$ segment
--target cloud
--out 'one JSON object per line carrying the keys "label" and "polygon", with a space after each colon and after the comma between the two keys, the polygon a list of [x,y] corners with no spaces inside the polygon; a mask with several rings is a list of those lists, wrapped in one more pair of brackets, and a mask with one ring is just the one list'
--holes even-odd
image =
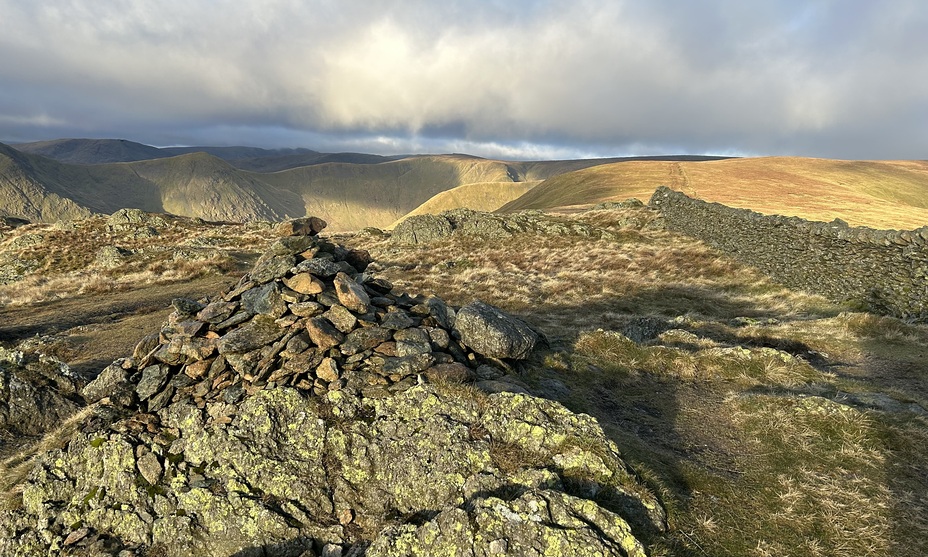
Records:
{"label": "cloud", "polygon": [[460,147],[514,157],[553,154],[636,154],[633,149],[807,155],[859,158],[925,158],[928,85],[927,9],[918,0],[876,4],[864,0],[746,3],[731,0],[626,2],[602,1],[362,1],[242,0],[224,3],[203,0],[98,2],[81,0],[36,3],[0,0],[0,82],[0,134],[7,138],[47,138],[50,131],[72,135],[118,135],[151,143],[228,142],[230,129],[237,142],[270,144],[309,139],[320,145],[451,150]]}

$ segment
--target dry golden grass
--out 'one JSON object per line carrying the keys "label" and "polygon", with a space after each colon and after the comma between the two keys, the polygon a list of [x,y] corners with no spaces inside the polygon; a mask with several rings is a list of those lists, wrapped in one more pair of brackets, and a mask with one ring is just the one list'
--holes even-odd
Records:
{"label": "dry golden grass", "polygon": [[[104,217],[95,217],[75,222],[72,229],[63,229],[47,224],[36,224],[18,229],[0,244],[0,255],[30,262],[34,268],[20,280],[0,286],[0,306],[19,306],[72,296],[127,290],[145,285],[164,284],[195,279],[207,275],[243,272],[254,253],[262,251],[271,240],[265,226],[256,224],[210,224],[194,220],[165,216],[167,224],[159,227],[158,234],[152,236],[136,235],[135,230],[113,231],[107,229]],[[109,268],[97,262],[97,255],[104,246],[114,246],[133,252],[117,266]],[[16,248],[16,239],[27,234],[40,234],[44,238],[39,244]]]}
{"label": "dry golden grass", "polygon": [[[476,298],[515,310],[546,330],[609,327],[616,323],[612,316],[632,313],[676,316],[688,313],[728,316],[781,314],[790,315],[831,306],[821,298],[792,292],[769,281],[754,270],[737,264],[700,243],[663,232],[621,229],[618,240],[593,240],[584,237],[525,234],[489,242],[473,237],[455,238],[426,245],[403,247],[393,246],[388,239],[374,239],[364,236],[345,240],[368,249],[383,268],[380,274],[411,292],[435,292],[455,304],[464,305]],[[589,217],[596,225],[615,231],[602,213],[613,213],[614,219],[625,219],[621,212],[595,211]]]}
{"label": "dry golden grass", "polygon": [[615,163],[564,174],[547,180],[520,198],[504,206],[501,210],[538,209],[587,205],[603,201],[618,201],[632,196],[647,201],[658,186],[665,185],[694,197],[731,206],[747,208],[764,213],[797,216],[812,220],[825,221],[841,218],[852,224],[881,228],[907,229],[928,226],[928,161],[847,161],[790,157],[767,157],[697,162],[642,161]]}

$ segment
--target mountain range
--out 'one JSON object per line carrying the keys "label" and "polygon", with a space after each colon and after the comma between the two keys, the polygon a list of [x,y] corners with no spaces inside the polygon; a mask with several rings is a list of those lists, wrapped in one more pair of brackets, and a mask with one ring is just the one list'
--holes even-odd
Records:
{"label": "mountain range", "polygon": [[736,158],[701,156],[634,157],[556,161],[502,161],[461,154],[389,156],[354,153],[323,153],[306,149],[265,149],[250,147],[155,147],[124,140],[102,139],[63,139],[14,145],[0,144],[0,215],[46,222],[112,212],[127,207],[218,221],[275,221],[312,214],[328,221],[332,231],[389,226],[409,215],[464,206],[482,210],[563,209],[634,197],[646,199],[662,184],[703,199],[756,210],[822,220],[841,218],[852,224],[886,228],[914,228],[928,223],[928,161],[842,161],[788,157]]}

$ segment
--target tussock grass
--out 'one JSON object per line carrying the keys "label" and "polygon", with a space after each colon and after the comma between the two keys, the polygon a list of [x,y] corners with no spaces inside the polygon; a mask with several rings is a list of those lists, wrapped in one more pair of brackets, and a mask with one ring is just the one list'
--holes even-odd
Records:
{"label": "tussock grass", "polygon": [[658,231],[639,231],[628,229],[618,241],[589,239],[577,236],[520,235],[490,242],[474,237],[454,238],[423,246],[395,247],[386,240],[365,245],[383,267],[379,274],[411,292],[435,292],[454,304],[467,304],[476,297],[517,312],[547,331],[614,326],[609,314],[652,314],[674,316],[689,313],[729,318],[741,315],[797,315],[831,306],[821,298],[792,292],[767,280],[756,271],[740,265],[697,242]]}

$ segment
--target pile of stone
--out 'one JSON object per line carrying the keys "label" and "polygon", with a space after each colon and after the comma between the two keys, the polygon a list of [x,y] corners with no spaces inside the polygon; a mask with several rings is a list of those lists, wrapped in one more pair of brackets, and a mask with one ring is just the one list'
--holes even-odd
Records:
{"label": "pile of stone", "polygon": [[259,389],[288,386],[320,396],[346,388],[365,397],[382,397],[426,381],[467,381],[476,377],[475,370],[495,361],[526,358],[539,337],[527,324],[479,301],[456,311],[441,299],[397,293],[388,281],[363,273],[371,259],[367,251],[346,249],[317,237],[325,223],[316,217],[282,223],[277,230],[281,237],[236,286],[221,296],[203,300],[175,299],[173,312],[159,334],[147,336],[136,348],[132,357],[110,365],[82,392],[89,403],[106,398],[115,405],[155,412],[174,402],[191,400],[200,408],[215,400],[231,404]]}

